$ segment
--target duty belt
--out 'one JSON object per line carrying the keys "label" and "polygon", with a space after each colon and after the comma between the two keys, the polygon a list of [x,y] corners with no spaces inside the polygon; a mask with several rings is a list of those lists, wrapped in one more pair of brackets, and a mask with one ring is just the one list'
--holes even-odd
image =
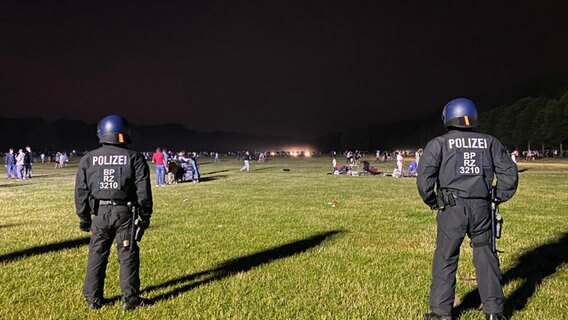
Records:
{"label": "duty belt", "polygon": [[441,189],[443,190],[449,194],[456,198],[466,198],[467,194],[468,193],[458,190],[454,189],[450,189],[445,188]]}
{"label": "duty belt", "polygon": [[127,205],[127,201],[121,200],[99,200],[99,205],[111,205],[116,206]]}
{"label": "duty belt", "polygon": [[440,191],[444,194],[445,197],[452,197],[455,199],[459,198],[466,199],[483,199],[490,200],[490,194],[485,197],[470,197],[467,192],[464,192],[459,190],[446,188],[442,188]]}

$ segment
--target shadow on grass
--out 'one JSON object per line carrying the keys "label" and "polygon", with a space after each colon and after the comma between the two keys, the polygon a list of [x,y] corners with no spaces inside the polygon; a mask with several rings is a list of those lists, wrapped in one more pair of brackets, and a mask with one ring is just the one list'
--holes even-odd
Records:
{"label": "shadow on grass", "polygon": [[213,181],[215,180],[224,179],[228,177],[225,175],[218,175],[216,176],[212,176],[200,177],[199,181],[200,183],[203,182]]}
{"label": "shadow on grass", "polygon": [[527,169],[529,168],[522,168],[524,169],[519,169],[518,172],[521,173],[529,170]]}
{"label": "shadow on grass", "polygon": [[[568,232],[565,232],[558,241],[548,243],[544,244],[525,253],[519,257],[517,264],[503,274],[503,285],[516,280],[521,280],[521,285],[507,297],[504,314],[507,318],[511,318],[517,311],[523,310],[544,279],[554,274],[559,266],[568,262]],[[454,312],[457,320],[467,309],[477,309],[481,304],[480,296],[476,288],[465,295],[460,305],[455,308]]]}
{"label": "shadow on grass", "polygon": [[[180,277],[157,285],[147,287],[141,292],[146,293],[158,290],[172,288],[167,292],[157,296],[149,300],[150,304],[169,299],[200,286],[211,282],[220,280],[271,262],[275,260],[287,258],[307,251],[320,245],[325,241],[343,232],[342,230],[335,230],[314,235],[310,237],[245,256],[223,262],[216,267],[212,269]],[[110,300],[119,299],[117,297]]]}
{"label": "shadow on grass", "polygon": [[67,172],[63,173],[59,173],[43,174],[38,174],[34,175],[32,180],[35,179],[37,180],[39,178],[50,178],[57,177],[55,178],[70,176],[75,176],[76,174],[76,172]]}
{"label": "shadow on grass", "polygon": [[24,258],[52,252],[55,252],[79,247],[84,245],[88,245],[91,237],[85,237],[72,240],[63,241],[61,242],[38,246],[23,250],[11,253],[0,255],[0,263],[4,263],[11,262]]}
{"label": "shadow on grass", "polygon": [[[254,167],[254,169],[252,165],[251,166],[251,172],[263,171],[268,170],[275,168],[275,166],[262,166],[260,163],[259,165]],[[259,167],[260,165],[260,169]]]}
{"label": "shadow on grass", "polygon": [[2,184],[1,183],[0,188],[6,188],[17,187],[24,186],[21,181],[18,181],[13,183],[7,184]]}
{"label": "shadow on grass", "polygon": [[218,173],[223,173],[231,171],[227,169],[223,170],[221,170],[210,172],[204,172],[204,174],[209,175],[217,174]]}
{"label": "shadow on grass", "polygon": [[25,225],[25,223],[7,223],[9,224],[0,225],[0,229],[14,227],[22,225]]}

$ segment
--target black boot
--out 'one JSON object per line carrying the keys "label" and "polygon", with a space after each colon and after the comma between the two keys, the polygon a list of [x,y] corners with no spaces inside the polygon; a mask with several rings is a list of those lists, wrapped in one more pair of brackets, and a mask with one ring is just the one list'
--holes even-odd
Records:
{"label": "black boot", "polygon": [[452,317],[450,316],[443,316],[436,314],[432,312],[431,313],[425,314],[423,320],[452,320]]}
{"label": "black boot", "polygon": [[91,301],[87,301],[88,306],[89,310],[97,310],[101,308],[103,304],[101,299],[95,299]]}
{"label": "black boot", "polygon": [[500,314],[486,314],[486,320],[507,320],[506,317],[499,313]]}
{"label": "black boot", "polygon": [[141,298],[137,296],[132,296],[127,298],[123,298],[123,310],[126,311],[130,311],[135,309],[138,307],[148,304],[146,299]]}

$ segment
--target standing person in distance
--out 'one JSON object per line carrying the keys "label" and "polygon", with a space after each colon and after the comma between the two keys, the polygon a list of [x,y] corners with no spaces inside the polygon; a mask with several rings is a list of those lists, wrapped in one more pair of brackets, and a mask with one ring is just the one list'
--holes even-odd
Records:
{"label": "standing person in distance", "polygon": [[496,196],[502,202],[509,200],[515,193],[518,185],[518,175],[517,168],[503,144],[495,137],[473,131],[478,122],[477,110],[474,102],[466,98],[458,98],[449,102],[443,110],[442,117],[447,133],[430,141],[424,150],[418,166],[417,186],[420,196],[429,207],[437,211],[437,235],[432,267],[432,278],[429,303],[431,312],[424,316],[424,320],[451,320],[455,294],[456,275],[461,245],[466,234],[471,239],[471,243],[478,287],[486,319],[495,320],[503,319],[504,297],[501,281],[502,276],[497,255],[491,248],[492,231],[491,226],[490,199],[493,180],[496,176]]}
{"label": "standing person in distance", "polygon": [[16,178],[19,180],[24,180],[25,178],[24,174],[25,156],[24,150],[19,148],[18,153],[15,157],[16,161]]}
{"label": "standing person in distance", "polygon": [[192,181],[194,183],[199,183],[200,176],[199,167],[198,160],[197,162],[198,156],[196,152],[192,152],[194,153],[190,153],[190,163],[192,170],[193,174]]}
{"label": "standing person in distance", "polygon": [[250,161],[251,159],[250,154],[247,150],[243,158],[244,164],[240,171],[245,171],[245,169],[248,173],[250,170]]}
{"label": "standing person in distance", "polygon": [[14,149],[10,148],[8,153],[5,154],[5,165],[7,177],[7,179],[12,179],[12,176],[14,176],[14,179],[17,178],[16,167],[16,159],[14,155]]}
{"label": "standing person in distance", "polygon": [[120,267],[119,279],[124,311],[132,310],[142,304],[144,300],[139,297],[140,289],[140,264],[139,247],[136,241],[131,243],[133,216],[127,205],[129,201],[139,207],[141,211],[135,221],[138,227],[144,229],[149,226],[153,208],[149,168],[143,156],[127,148],[126,144],[130,142],[130,134],[127,121],[119,115],[110,115],[99,121],[97,133],[101,147],[88,153],[81,159],[76,177],[75,192],[75,200],[76,212],[80,219],[80,230],[92,233],[89,246],[88,262],[83,292],[89,308],[93,310],[101,308],[103,304],[106,269],[112,243],[116,242]]}
{"label": "standing person in distance", "polygon": [[25,148],[24,167],[24,178],[32,179],[32,172],[33,154],[31,150],[31,147],[27,146]]}
{"label": "standing person in distance", "polygon": [[156,186],[159,186],[164,187],[165,185],[165,174],[166,170],[165,169],[167,165],[167,161],[165,157],[165,153],[158,147],[152,156],[152,161],[155,165],[156,175]]}
{"label": "standing person in distance", "polygon": [[402,151],[397,151],[396,153],[397,167],[399,174],[402,175],[403,173],[403,167],[404,159],[402,155]]}

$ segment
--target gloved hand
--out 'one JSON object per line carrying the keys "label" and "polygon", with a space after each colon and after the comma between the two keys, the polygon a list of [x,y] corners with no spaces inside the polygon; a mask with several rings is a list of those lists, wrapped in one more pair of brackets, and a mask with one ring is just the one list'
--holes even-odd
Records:
{"label": "gloved hand", "polygon": [[148,215],[149,216],[140,215],[135,221],[136,228],[135,235],[134,237],[135,241],[139,242],[141,241],[145,231],[150,225],[150,216]]}
{"label": "gloved hand", "polygon": [[88,232],[90,232],[91,225],[91,221],[80,221],[80,225],[79,226],[81,231]]}
{"label": "gloved hand", "polygon": [[150,216],[147,216],[141,215],[136,219],[135,224],[135,225],[142,229],[147,229],[150,225]]}

